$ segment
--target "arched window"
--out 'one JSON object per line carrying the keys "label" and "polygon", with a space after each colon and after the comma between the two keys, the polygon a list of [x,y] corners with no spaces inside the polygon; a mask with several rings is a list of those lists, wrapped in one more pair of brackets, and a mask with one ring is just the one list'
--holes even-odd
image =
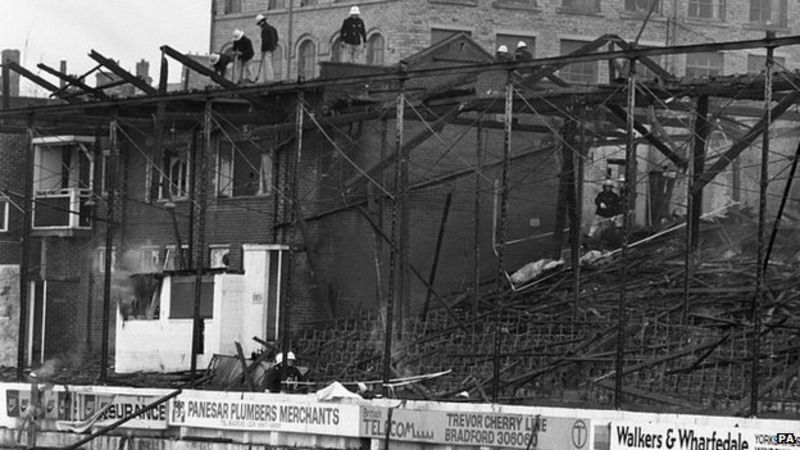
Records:
{"label": "arched window", "polygon": [[340,37],[337,37],[331,44],[330,52],[331,54],[331,62],[343,62],[343,44]]}
{"label": "arched window", "polygon": [[309,39],[306,39],[300,45],[298,51],[298,75],[306,79],[310,79],[315,76],[316,66],[316,47],[313,41]]}
{"label": "arched window", "polygon": [[282,80],[284,72],[283,69],[283,65],[284,55],[282,47],[279,43],[273,52],[273,64],[274,80]]}
{"label": "arched window", "polygon": [[367,64],[372,65],[384,65],[384,39],[380,33],[374,33],[368,38],[367,45]]}

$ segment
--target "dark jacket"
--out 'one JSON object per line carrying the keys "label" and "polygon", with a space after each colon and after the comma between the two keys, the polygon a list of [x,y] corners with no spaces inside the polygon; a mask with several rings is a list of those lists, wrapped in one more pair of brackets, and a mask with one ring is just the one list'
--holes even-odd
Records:
{"label": "dark jacket", "polygon": [[248,61],[254,57],[254,51],[252,42],[247,36],[243,36],[238,40],[234,41],[233,46],[233,52],[240,52],[239,57],[241,61]]}
{"label": "dark jacket", "polygon": [[521,48],[517,48],[515,52],[515,60],[518,61],[532,60],[534,58],[533,57],[531,53],[527,48],[528,47],[523,47]]}
{"label": "dark jacket", "polygon": [[367,38],[364,22],[359,16],[351,16],[344,20],[340,32],[340,36],[342,41],[347,44],[354,45],[360,45],[365,42]]}
{"label": "dark jacket", "polygon": [[609,218],[621,213],[621,203],[619,195],[611,191],[602,190],[595,199],[595,203],[597,207],[596,214],[605,218]]}
{"label": "dark jacket", "polygon": [[227,65],[232,62],[232,57],[227,54],[220,54],[219,61],[213,65],[214,70],[221,76],[225,76]]}
{"label": "dark jacket", "polygon": [[261,52],[271,52],[275,50],[279,41],[278,35],[276,29],[265,21],[261,29]]}
{"label": "dark jacket", "polygon": [[298,386],[290,384],[294,381],[305,381],[299,369],[295,366],[287,366],[285,379],[281,380],[281,364],[276,364],[265,372],[263,382],[263,386],[266,391],[273,392],[281,392],[282,381],[287,383],[284,390],[288,392],[292,392],[298,390]]}

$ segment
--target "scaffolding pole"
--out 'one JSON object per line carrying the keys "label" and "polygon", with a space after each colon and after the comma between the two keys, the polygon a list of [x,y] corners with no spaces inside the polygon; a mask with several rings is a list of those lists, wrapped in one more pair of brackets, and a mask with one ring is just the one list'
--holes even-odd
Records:
{"label": "scaffolding pole", "polygon": [[110,161],[110,171],[111,175],[108,180],[108,190],[106,206],[106,220],[104,274],[102,317],[101,352],[100,377],[101,382],[107,382],[109,360],[109,338],[112,274],[114,249],[113,245],[114,231],[114,212],[116,200],[117,178],[116,168],[119,157],[118,128],[118,112],[114,110],[109,127],[109,143],[111,150]]}
{"label": "scaffolding pole", "polygon": [[483,162],[483,128],[479,117],[476,132],[477,137],[476,150],[475,182],[474,191],[474,240],[473,245],[474,265],[473,288],[472,309],[473,317],[478,317],[479,301],[480,275],[480,245],[481,223],[481,201],[480,196],[481,170]]}
{"label": "scaffolding pole", "polygon": [[[754,417],[758,416],[758,403],[761,331],[762,322],[761,311],[766,272],[766,266],[765,257],[766,249],[764,244],[766,229],[767,197],[767,191],[769,184],[768,164],[770,147],[770,136],[769,129],[772,119],[771,113],[772,91],[772,76],[774,48],[770,46],[766,46],[767,54],[765,64],[764,95],[764,104],[766,124],[762,136],[762,145],[760,175],[758,228],[758,239],[756,277],[756,284],[752,307],[752,318],[753,324],[750,399],[750,416]],[[767,39],[774,36],[774,32],[767,32]]]}
{"label": "scaffolding pole", "polygon": [[382,376],[383,380],[382,387],[384,397],[388,397],[390,393],[391,363],[394,313],[395,293],[397,275],[397,268],[398,224],[400,209],[399,200],[400,196],[400,177],[401,149],[403,145],[403,119],[405,102],[404,93],[404,82],[401,78],[399,93],[397,99],[394,161],[394,198],[392,202],[392,215],[389,264],[389,278],[387,286],[387,296],[385,326],[383,365]]}
{"label": "scaffolding pole", "polygon": [[631,225],[631,197],[636,188],[636,174],[635,170],[636,144],[634,132],[635,93],[636,87],[636,59],[630,59],[627,83],[627,119],[626,128],[627,136],[625,174],[625,191],[622,197],[623,227],[622,234],[622,244],[620,250],[620,288],[618,304],[618,318],[617,345],[615,363],[615,374],[614,405],[615,409],[621,409],[622,402],[624,355],[627,322],[626,301],[627,279],[626,256]]}
{"label": "scaffolding pole", "polygon": [[[207,99],[204,105],[203,132],[203,147],[195,153],[199,155],[198,168],[197,185],[195,189],[197,196],[198,210],[195,218],[197,225],[196,244],[193,249],[195,253],[194,262],[195,273],[193,315],[191,355],[191,383],[193,387],[196,385],[197,357],[200,352],[200,344],[203,337],[201,333],[202,319],[201,314],[202,292],[202,282],[204,266],[206,211],[207,184],[206,177],[208,158],[212,151],[211,137],[212,129],[213,104],[211,99]],[[183,249],[177,249],[179,253]]]}
{"label": "scaffolding pole", "polygon": [[500,384],[501,323],[501,318],[503,298],[503,292],[507,281],[504,267],[505,263],[504,259],[506,243],[509,171],[510,167],[511,137],[513,114],[513,93],[512,72],[508,71],[507,76],[505,99],[504,128],[502,175],[500,197],[500,208],[498,232],[497,259],[496,298],[494,328],[494,344],[492,390],[492,403],[498,403]]}
{"label": "scaffolding pole", "polygon": [[22,229],[21,255],[19,284],[20,302],[17,358],[16,377],[18,382],[24,382],[25,354],[27,338],[29,290],[30,268],[30,258],[33,194],[34,147],[33,140],[34,134],[33,121],[33,114],[29,114],[27,118],[25,169],[24,213]]}
{"label": "scaffolding pole", "polygon": [[[295,125],[295,140],[296,144],[294,157],[289,166],[291,171],[290,185],[291,203],[289,207],[290,228],[286,237],[286,243],[288,250],[286,261],[287,266],[286,287],[283,300],[280,305],[280,331],[281,343],[280,347],[283,358],[280,367],[280,379],[285,380],[287,376],[287,362],[291,344],[290,339],[290,329],[291,305],[293,297],[293,267],[295,248],[295,240],[298,223],[301,219],[298,215],[301,210],[299,203],[300,199],[299,190],[299,174],[302,157],[303,141],[304,99],[304,92],[300,89],[297,93],[297,99]],[[281,382],[281,391],[285,391],[286,385]]]}

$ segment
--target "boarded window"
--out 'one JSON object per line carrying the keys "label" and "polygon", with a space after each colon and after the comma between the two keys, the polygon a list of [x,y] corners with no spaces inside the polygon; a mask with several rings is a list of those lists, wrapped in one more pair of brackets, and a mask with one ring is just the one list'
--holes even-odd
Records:
{"label": "boarded window", "polygon": [[[195,284],[196,280],[195,276],[172,277],[170,296],[170,308],[169,319],[189,319],[193,318],[193,312],[195,296]],[[213,298],[214,284],[212,276],[204,276],[201,285],[200,318],[209,318],[213,317]]]}

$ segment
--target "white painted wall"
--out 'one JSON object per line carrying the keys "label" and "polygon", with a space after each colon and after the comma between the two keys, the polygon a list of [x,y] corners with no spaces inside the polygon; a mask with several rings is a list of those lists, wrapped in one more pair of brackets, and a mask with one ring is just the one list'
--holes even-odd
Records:
{"label": "white painted wall", "polygon": [[[123,320],[118,308],[116,326],[115,369],[116,373],[128,373],[140,371],[171,372],[190,369],[192,326],[192,319],[172,319],[168,318],[170,307],[171,277],[164,277],[160,297],[160,317],[156,320]],[[197,367],[206,367],[215,353],[235,355],[234,339],[243,340],[246,334],[241,325],[243,312],[241,307],[244,282],[244,276],[236,274],[216,274],[214,278],[213,318],[204,320],[204,353],[198,356]]]}

